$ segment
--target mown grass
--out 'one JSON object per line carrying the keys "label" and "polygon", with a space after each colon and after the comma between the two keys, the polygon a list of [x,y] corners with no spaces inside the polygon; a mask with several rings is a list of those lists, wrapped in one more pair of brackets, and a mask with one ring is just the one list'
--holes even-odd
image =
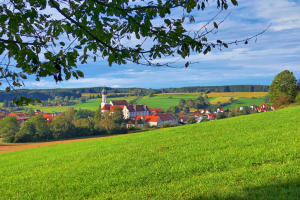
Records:
{"label": "mown grass", "polygon": [[224,199],[265,199],[272,200],[279,199],[290,200],[300,199],[300,107],[298,106],[272,112],[262,113],[179,127],[162,129],[147,132],[102,139],[64,144],[0,154],[0,199],[161,199]]}

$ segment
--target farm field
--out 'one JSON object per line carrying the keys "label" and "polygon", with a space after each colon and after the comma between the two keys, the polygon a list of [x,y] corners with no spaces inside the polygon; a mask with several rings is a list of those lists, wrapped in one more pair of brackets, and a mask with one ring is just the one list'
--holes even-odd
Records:
{"label": "farm field", "polygon": [[269,93],[265,92],[217,92],[219,93],[215,92],[211,92],[213,93],[207,93],[208,97],[225,97],[242,98],[260,98],[264,97]]}
{"label": "farm field", "polygon": [[245,106],[249,106],[253,104],[259,105],[263,104],[265,100],[263,99],[265,98],[239,98],[237,99],[231,104],[223,107],[226,109],[231,109],[229,110],[236,109],[236,107]]}
{"label": "farm field", "polygon": [[164,199],[222,199],[264,199],[273,200],[277,199],[294,200],[299,198],[300,188],[300,116],[300,106],[280,110],[178,127],[162,129],[146,132],[101,139],[62,144],[0,154],[0,178],[1,182],[0,191],[0,199]]}
{"label": "farm field", "polygon": [[145,104],[150,108],[162,108],[165,110],[173,106],[175,106],[179,103],[180,99],[184,99],[187,100],[192,99],[194,100],[195,98],[196,100],[199,95],[200,94],[190,94],[186,93],[185,95],[172,95],[174,94],[169,95],[165,94],[166,95],[154,95],[154,97],[149,97],[147,96],[140,99],[135,103],[140,104]]}

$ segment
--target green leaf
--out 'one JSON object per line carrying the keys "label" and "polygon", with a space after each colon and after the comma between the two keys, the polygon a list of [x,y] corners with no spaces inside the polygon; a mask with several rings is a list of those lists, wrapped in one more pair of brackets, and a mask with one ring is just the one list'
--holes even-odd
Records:
{"label": "green leaf", "polygon": [[238,5],[238,4],[237,0],[231,0],[232,4],[236,6]]}
{"label": "green leaf", "polygon": [[78,75],[78,76],[83,78],[84,77],[84,73],[82,71],[78,70],[76,71]]}
{"label": "green leaf", "polygon": [[218,25],[215,21],[214,23],[214,27],[217,29],[218,29]]}

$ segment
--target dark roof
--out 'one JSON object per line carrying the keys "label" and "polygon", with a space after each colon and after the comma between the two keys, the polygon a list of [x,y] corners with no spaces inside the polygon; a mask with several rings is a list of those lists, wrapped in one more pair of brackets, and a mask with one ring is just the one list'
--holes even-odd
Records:
{"label": "dark roof", "polygon": [[132,105],[128,105],[127,108],[129,111],[130,112],[135,112],[134,106]]}
{"label": "dark roof", "polygon": [[139,112],[142,111],[148,111],[148,109],[146,105],[133,105],[135,106],[135,110]]}
{"label": "dark roof", "polygon": [[114,105],[125,105],[123,106],[128,105],[128,102],[125,100],[115,100],[117,101],[112,101],[110,102]]}
{"label": "dark roof", "polygon": [[169,113],[156,113],[156,116],[159,116],[162,122],[163,121],[175,120],[176,118],[173,114]]}

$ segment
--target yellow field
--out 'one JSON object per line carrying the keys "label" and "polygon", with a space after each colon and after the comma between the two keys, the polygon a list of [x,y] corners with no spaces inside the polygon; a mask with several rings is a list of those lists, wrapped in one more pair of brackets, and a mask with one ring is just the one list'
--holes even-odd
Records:
{"label": "yellow field", "polygon": [[211,101],[209,102],[212,104],[216,104],[221,103],[219,104],[229,103],[231,98],[237,99],[233,97],[228,97],[220,96],[218,97],[217,97]]}
{"label": "yellow field", "polygon": [[240,98],[244,97],[245,98],[258,98],[266,96],[269,93],[267,92],[213,92],[208,94],[207,93],[208,97],[227,97]]}
{"label": "yellow field", "polygon": [[[225,97],[242,98],[258,98],[266,96],[269,93],[267,92],[213,92],[211,93],[207,93],[208,97]],[[158,95],[198,95],[205,94],[202,92],[198,92],[196,93],[165,93],[155,94]]]}

